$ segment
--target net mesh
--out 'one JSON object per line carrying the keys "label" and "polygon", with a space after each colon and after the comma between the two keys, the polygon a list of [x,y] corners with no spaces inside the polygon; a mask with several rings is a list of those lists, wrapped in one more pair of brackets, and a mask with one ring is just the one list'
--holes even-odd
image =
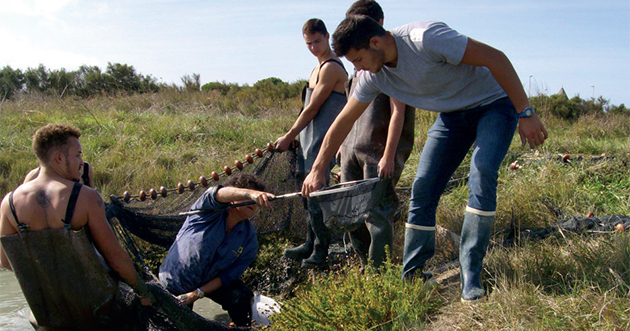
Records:
{"label": "net mesh", "polygon": [[375,200],[379,195],[376,189],[378,186],[379,178],[368,179],[342,183],[328,187],[316,192],[311,193],[310,201],[317,204],[322,211],[325,225],[330,229],[337,232],[346,232],[353,231],[359,228],[368,217],[373,206],[379,202]]}
{"label": "net mesh", "polygon": [[[126,192],[121,196],[110,195],[111,202],[106,204],[107,217],[119,240],[133,258],[136,268],[151,285],[158,299],[156,305],[149,307],[140,307],[132,291],[127,286],[120,286],[120,304],[141,312],[137,321],[141,329],[152,330],[221,330],[227,327],[218,322],[208,320],[182,305],[160,285],[155,276],[155,272],[162,258],[173,242],[186,217],[178,214],[188,211],[190,207],[205,191],[208,187],[224,183],[232,173],[240,172],[255,174],[265,185],[267,191],[279,195],[301,191],[301,175],[298,170],[297,151],[294,147],[284,153],[276,153],[269,149],[263,152],[257,149],[254,156],[247,156],[244,162],[237,161],[234,168],[225,168],[221,175],[213,172],[208,180],[201,177],[198,182],[187,181],[186,185],[179,183],[175,189],[160,188],[159,190],[151,189],[148,194],[142,191],[135,197]],[[259,210],[250,220],[260,235],[283,231],[286,236],[297,238],[303,236],[306,222],[306,212],[301,198],[274,199],[273,208]]]}

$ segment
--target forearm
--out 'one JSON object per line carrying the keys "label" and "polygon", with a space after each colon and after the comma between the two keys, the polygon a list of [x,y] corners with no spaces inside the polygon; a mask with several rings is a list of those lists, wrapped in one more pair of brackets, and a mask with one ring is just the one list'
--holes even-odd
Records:
{"label": "forearm", "polygon": [[211,293],[220,288],[223,284],[223,283],[219,277],[215,277],[207,283],[199,287],[199,289],[207,295]]}
{"label": "forearm", "polygon": [[388,128],[388,132],[385,149],[382,157],[388,160],[393,160],[395,156],[398,145],[402,132],[404,124],[405,117],[405,113],[406,105],[399,101],[392,98],[390,98],[390,103],[392,111],[392,114]]}
{"label": "forearm", "polygon": [[217,202],[224,203],[228,203],[238,201],[249,200],[253,199],[253,195],[259,191],[249,189],[241,188],[227,186],[225,187],[221,187],[216,193],[215,198]]}
{"label": "forearm", "polygon": [[138,275],[134,267],[131,259],[127,253],[121,247],[120,249],[103,255],[108,266],[118,274],[122,281],[132,287],[136,286],[143,281]]}
{"label": "forearm", "polygon": [[506,93],[519,113],[530,106],[528,99],[521,82],[512,64],[504,53],[501,52],[497,59],[496,66],[490,69],[493,76]]}

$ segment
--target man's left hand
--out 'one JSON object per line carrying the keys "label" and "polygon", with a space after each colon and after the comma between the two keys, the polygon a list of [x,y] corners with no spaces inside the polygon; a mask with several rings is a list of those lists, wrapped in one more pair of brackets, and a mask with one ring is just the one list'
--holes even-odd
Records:
{"label": "man's left hand", "polygon": [[179,295],[177,298],[180,300],[183,305],[190,305],[196,301],[198,300],[198,298],[196,290],[191,292]]}
{"label": "man's left hand", "polygon": [[386,160],[385,158],[381,158],[379,162],[378,167],[379,177],[383,179],[386,179],[392,177],[394,170],[394,164],[393,160]]}
{"label": "man's left hand", "polygon": [[538,146],[544,143],[548,136],[547,132],[542,123],[535,113],[532,117],[528,118],[523,118],[519,119],[518,129],[522,144],[522,146],[529,144],[530,148],[533,149]]}

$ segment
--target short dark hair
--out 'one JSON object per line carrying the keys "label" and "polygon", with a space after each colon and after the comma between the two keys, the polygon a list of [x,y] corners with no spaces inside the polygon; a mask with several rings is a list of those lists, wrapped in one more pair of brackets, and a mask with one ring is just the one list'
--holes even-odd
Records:
{"label": "short dark hair", "polygon": [[232,176],[228,178],[224,185],[224,186],[253,189],[259,191],[265,191],[265,186],[255,175],[246,173],[237,173]]}
{"label": "short dark hair", "polygon": [[358,50],[363,49],[368,49],[370,40],[373,36],[380,36],[384,35],[386,31],[380,24],[370,17],[353,15],[345,18],[338,26],[333,35],[333,49],[336,55],[340,57],[346,55],[350,49],[354,49]]}
{"label": "short dark hair", "polygon": [[312,19],[307,20],[302,29],[302,33],[305,34],[313,34],[318,32],[323,34],[324,35],[328,34],[327,28],[322,20],[317,18],[312,18]]}
{"label": "short dark hair", "polygon": [[78,139],[81,135],[81,131],[77,128],[68,124],[51,123],[38,129],[33,135],[32,144],[33,149],[38,159],[44,163],[48,163],[50,155],[49,156],[50,149],[59,148],[66,152],[67,152],[67,145],[69,137],[74,137]]}
{"label": "short dark hair", "polygon": [[380,5],[376,1],[372,0],[359,0],[354,2],[346,12],[346,16],[358,15],[359,16],[367,16],[373,19],[378,22],[380,20],[384,19],[384,14],[382,9]]}

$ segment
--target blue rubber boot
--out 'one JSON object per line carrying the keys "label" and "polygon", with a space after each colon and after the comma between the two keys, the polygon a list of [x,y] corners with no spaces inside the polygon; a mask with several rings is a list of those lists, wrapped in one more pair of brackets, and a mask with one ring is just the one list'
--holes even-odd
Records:
{"label": "blue rubber boot", "polygon": [[480,276],[483,268],[482,262],[485,255],[492,231],[494,218],[494,212],[487,212],[472,210],[468,208],[465,215],[460,242],[459,253],[461,285],[462,283],[461,302],[467,302],[477,300],[481,298],[485,295],[485,291],[482,285]]}
{"label": "blue rubber boot", "polygon": [[407,223],[406,225],[403,260],[402,277],[403,281],[407,281],[419,277],[426,281],[432,278],[432,274],[423,272],[426,261],[434,255],[435,249],[435,227],[422,227]]}

